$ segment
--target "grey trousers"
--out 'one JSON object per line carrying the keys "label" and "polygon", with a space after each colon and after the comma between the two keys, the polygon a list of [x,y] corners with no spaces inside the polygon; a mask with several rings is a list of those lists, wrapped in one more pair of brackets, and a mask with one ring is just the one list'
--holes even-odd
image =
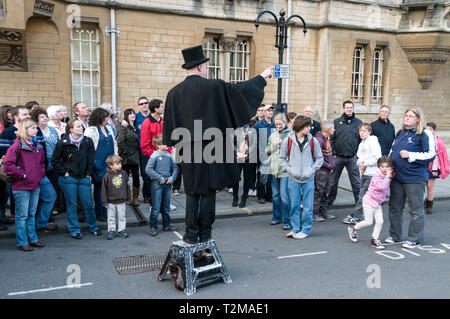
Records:
{"label": "grey trousers", "polygon": [[358,197],[358,200],[355,206],[354,211],[353,217],[355,217],[359,219],[360,220],[364,220],[363,202],[363,198],[369,188],[372,177],[367,175],[362,175],[361,180],[361,185]]}
{"label": "grey trousers", "polygon": [[423,201],[425,189],[425,181],[423,180],[417,184],[411,184],[401,183],[393,179],[390,186],[389,213],[390,228],[389,231],[391,237],[396,241],[402,241],[402,224],[403,218],[402,214],[406,201],[408,202],[410,217],[410,221],[408,231],[408,240],[418,243],[423,243],[424,239],[425,219],[424,206]]}

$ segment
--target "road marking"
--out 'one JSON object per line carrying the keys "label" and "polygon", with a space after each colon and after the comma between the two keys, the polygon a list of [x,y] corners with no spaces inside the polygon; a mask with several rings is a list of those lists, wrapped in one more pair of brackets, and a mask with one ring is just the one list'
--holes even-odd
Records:
{"label": "road marking", "polygon": [[180,239],[184,239],[183,238],[177,231],[174,231],[175,235]]}
{"label": "road marking", "polygon": [[403,248],[400,249],[402,250],[416,256],[421,256],[421,255],[410,250]]}
{"label": "road marking", "polygon": [[322,252],[317,252],[302,254],[292,255],[286,256],[282,256],[276,258],[280,259],[291,258],[296,257],[300,257],[314,255],[322,254],[326,254],[328,252],[326,251],[320,251]]}
{"label": "road marking", "polygon": [[35,293],[40,292],[46,292],[56,290],[71,288],[81,288],[82,286],[86,286],[93,285],[93,283],[84,283],[86,284],[81,284],[69,285],[57,287],[53,287],[41,289],[27,291],[17,292],[13,292],[8,294],[8,296],[20,295],[27,294]]}

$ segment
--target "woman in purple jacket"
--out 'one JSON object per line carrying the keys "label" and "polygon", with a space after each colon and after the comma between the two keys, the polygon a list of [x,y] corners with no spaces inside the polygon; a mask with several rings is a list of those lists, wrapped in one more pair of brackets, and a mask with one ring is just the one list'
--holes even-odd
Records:
{"label": "woman in purple jacket", "polygon": [[37,123],[29,119],[22,122],[19,127],[17,133],[17,138],[12,146],[8,149],[5,160],[4,167],[5,173],[11,176],[16,180],[11,185],[13,195],[15,200],[15,212],[16,216],[15,221],[16,245],[23,251],[32,251],[34,247],[45,247],[38,239],[35,229],[35,218],[39,197],[39,190],[41,178],[45,177],[45,152],[42,145],[35,140],[37,132]]}

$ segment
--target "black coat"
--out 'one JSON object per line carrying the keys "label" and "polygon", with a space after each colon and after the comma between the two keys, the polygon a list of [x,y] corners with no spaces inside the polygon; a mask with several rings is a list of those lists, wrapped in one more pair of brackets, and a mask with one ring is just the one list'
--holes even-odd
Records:
{"label": "black coat", "polygon": [[[181,164],[183,174],[184,186],[186,193],[194,195],[199,194],[207,194],[211,189],[218,190],[234,183],[236,174],[233,174],[235,167],[233,163],[233,138],[226,138],[226,129],[235,129],[249,123],[250,119],[256,112],[264,97],[264,88],[267,83],[263,77],[259,76],[244,82],[233,84],[220,80],[205,79],[195,75],[191,75],[168,92],[165,105],[163,136],[163,144],[174,146],[179,142],[177,146],[177,152],[182,149],[183,160],[177,159]],[[211,141],[220,142],[214,137],[203,139],[203,133],[210,128],[218,128],[222,133],[222,142],[224,147],[222,163],[218,162],[207,163],[198,151],[207,152],[212,147]],[[172,136],[172,132],[178,128],[187,129],[191,136],[189,142],[185,136],[181,137]],[[194,134],[194,120],[201,120],[202,127],[199,134]],[[231,150],[231,164],[226,163],[226,150]],[[194,161],[195,149],[200,161]],[[186,153],[190,146],[190,153]]]}
{"label": "black coat", "polygon": [[381,151],[383,156],[385,155],[389,155],[393,142],[395,138],[395,129],[392,123],[391,123],[388,118],[387,123],[379,118],[370,124],[372,128],[372,135],[376,136],[381,147]]}
{"label": "black coat", "polygon": [[316,136],[317,132],[320,132],[321,130],[321,125],[318,121],[311,119],[312,121],[310,133],[314,138]]}
{"label": "black coat", "polygon": [[93,172],[93,165],[95,154],[94,144],[91,138],[84,136],[83,140],[81,141],[79,149],[74,145],[70,143],[69,134],[65,133],[58,142],[53,153],[51,163],[60,176],[64,176],[67,171],[71,177],[78,178],[85,178],[87,175],[91,176]]}
{"label": "black coat", "polygon": [[118,133],[118,138],[117,145],[118,143],[119,156],[121,156],[123,160],[123,165],[130,165],[139,166],[140,162],[140,149],[139,136],[136,130],[130,126],[126,127],[120,126]]}
{"label": "black coat", "polygon": [[341,157],[352,157],[356,156],[359,145],[361,141],[358,128],[362,121],[354,116],[349,124],[345,118],[345,113],[342,116],[334,120],[334,124],[335,132],[331,137],[331,141],[333,150],[333,155]]}

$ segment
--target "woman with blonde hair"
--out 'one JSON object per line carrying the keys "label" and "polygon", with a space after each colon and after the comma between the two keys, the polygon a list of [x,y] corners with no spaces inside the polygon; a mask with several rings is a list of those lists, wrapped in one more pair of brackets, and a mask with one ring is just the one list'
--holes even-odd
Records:
{"label": "woman with blonde hair", "polygon": [[26,252],[34,250],[32,247],[45,247],[38,239],[35,227],[35,216],[38,204],[41,178],[45,177],[45,152],[43,146],[37,142],[35,138],[38,131],[36,122],[26,119],[19,126],[17,133],[17,138],[12,146],[8,149],[5,160],[4,167],[4,172],[15,179],[11,186],[12,192],[15,202],[15,222],[16,244],[19,249]]}
{"label": "woman with blonde hair", "polygon": [[424,129],[424,125],[425,121],[422,110],[417,107],[413,108],[409,108],[405,111],[403,128],[397,133],[389,156],[393,159],[396,173],[390,185],[389,215],[390,227],[389,232],[390,236],[384,241],[388,243],[400,242],[402,239],[402,214],[406,201],[408,201],[409,211],[411,217],[408,232],[408,237],[407,242],[402,247],[410,249],[420,246],[424,240],[425,218],[423,201],[426,183],[428,179],[428,173],[427,169],[428,163],[434,159],[435,155],[435,143],[434,138],[429,131]]}

